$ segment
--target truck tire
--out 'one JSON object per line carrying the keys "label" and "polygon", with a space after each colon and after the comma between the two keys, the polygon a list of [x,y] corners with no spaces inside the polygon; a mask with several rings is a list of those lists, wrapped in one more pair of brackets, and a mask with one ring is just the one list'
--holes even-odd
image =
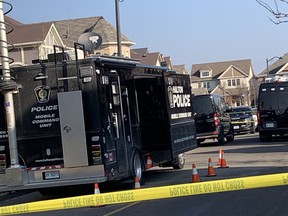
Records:
{"label": "truck tire", "polygon": [[272,136],[273,135],[269,134],[263,132],[259,132],[259,138],[261,142],[265,142],[272,141]]}
{"label": "truck tire", "polygon": [[179,154],[175,159],[172,165],[173,169],[180,169],[184,168],[185,162],[185,158],[184,154]]}
{"label": "truck tire", "polygon": [[143,172],[144,168],[142,157],[140,155],[139,151],[135,150],[133,154],[132,165],[131,163],[133,178],[134,180],[136,176],[140,179],[139,180],[140,184],[144,184]]}

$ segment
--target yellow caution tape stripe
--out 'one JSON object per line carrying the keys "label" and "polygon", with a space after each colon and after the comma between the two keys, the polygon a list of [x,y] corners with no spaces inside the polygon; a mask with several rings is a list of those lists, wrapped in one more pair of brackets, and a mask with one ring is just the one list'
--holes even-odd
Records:
{"label": "yellow caution tape stripe", "polygon": [[0,207],[0,215],[13,215],[23,213],[31,213],[72,208],[88,207],[92,206],[116,204],[121,203],[134,202],[148,200],[168,198],[214,193],[249,189],[287,185],[288,183],[288,173],[283,173],[281,174],[277,174],[257,176],[219,180],[195,183],[182,184],[178,185],[166,186],[152,188],[138,189],[123,191],[89,195],[66,198],[42,201]]}
{"label": "yellow caution tape stripe", "polygon": [[231,121],[231,124],[242,124],[251,123],[255,123],[255,121]]}

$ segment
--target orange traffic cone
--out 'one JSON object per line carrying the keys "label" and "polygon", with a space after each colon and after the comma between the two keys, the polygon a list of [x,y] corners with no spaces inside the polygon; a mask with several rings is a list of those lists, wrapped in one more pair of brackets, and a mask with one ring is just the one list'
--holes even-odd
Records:
{"label": "orange traffic cone", "polygon": [[138,177],[136,175],[135,180],[135,187],[133,188],[138,189],[140,189],[141,188],[140,183],[140,181]]}
{"label": "orange traffic cone", "polygon": [[200,182],[200,178],[196,168],[196,165],[194,164],[192,164],[192,183],[199,182]]}
{"label": "orange traffic cone", "polygon": [[225,159],[224,156],[224,151],[222,151],[221,156],[221,161],[219,169],[220,168],[229,168],[229,165],[228,167]]}
{"label": "orange traffic cone", "polygon": [[153,167],[153,163],[152,159],[150,155],[148,155],[147,160],[146,168],[149,169]]}
{"label": "orange traffic cone", "polygon": [[218,161],[217,165],[221,166],[219,165],[221,165],[222,151],[221,149],[218,150],[219,158],[218,156]]}
{"label": "orange traffic cone", "polygon": [[210,177],[216,176],[215,172],[213,167],[211,158],[209,158],[208,161],[208,174],[205,176]]}
{"label": "orange traffic cone", "polygon": [[[95,183],[94,186],[94,194],[100,194],[100,192],[99,188],[98,183]],[[91,206],[94,207],[101,207],[106,205],[94,205],[96,206]]]}

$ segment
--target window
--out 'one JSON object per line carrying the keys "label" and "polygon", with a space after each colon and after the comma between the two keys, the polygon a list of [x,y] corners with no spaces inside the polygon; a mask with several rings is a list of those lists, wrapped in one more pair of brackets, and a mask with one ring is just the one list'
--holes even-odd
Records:
{"label": "window", "polygon": [[113,100],[113,104],[116,105],[120,105],[120,98],[119,91],[119,87],[118,83],[114,82],[113,82],[111,87],[112,87]]}
{"label": "window", "polygon": [[198,88],[205,88],[209,89],[210,87],[210,82],[199,82],[198,84]]}
{"label": "window", "polygon": [[240,81],[240,79],[230,79],[232,80],[227,80],[227,83],[228,87],[232,87],[241,86]]}
{"label": "window", "polygon": [[211,71],[207,70],[200,70],[200,78],[211,77]]}
{"label": "window", "polygon": [[232,86],[231,81],[232,80],[227,80],[229,88],[230,87]]}
{"label": "window", "polygon": [[236,82],[237,86],[240,86],[240,79],[236,79]]}

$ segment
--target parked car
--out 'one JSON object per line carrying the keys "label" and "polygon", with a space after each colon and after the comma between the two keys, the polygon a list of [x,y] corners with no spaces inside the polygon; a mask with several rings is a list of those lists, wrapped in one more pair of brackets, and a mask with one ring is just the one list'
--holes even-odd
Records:
{"label": "parked car", "polygon": [[196,132],[197,142],[198,146],[207,139],[211,139],[215,140],[216,139],[220,145],[225,143],[225,137],[227,142],[230,142],[234,140],[234,133],[229,114],[228,113],[228,108],[226,105],[222,96],[218,94],[207,94],[203,95],[197,95],[192,97],[192,103],[193,113],[195,120]]}
{"label": "parked car", "polygon": [[234,131],[234,133],[255,133],[256,128],[256,124],[255,117],[254,113],[251,107],[247,106],[241,106],[237,107],[233,107],[229,112]]}

